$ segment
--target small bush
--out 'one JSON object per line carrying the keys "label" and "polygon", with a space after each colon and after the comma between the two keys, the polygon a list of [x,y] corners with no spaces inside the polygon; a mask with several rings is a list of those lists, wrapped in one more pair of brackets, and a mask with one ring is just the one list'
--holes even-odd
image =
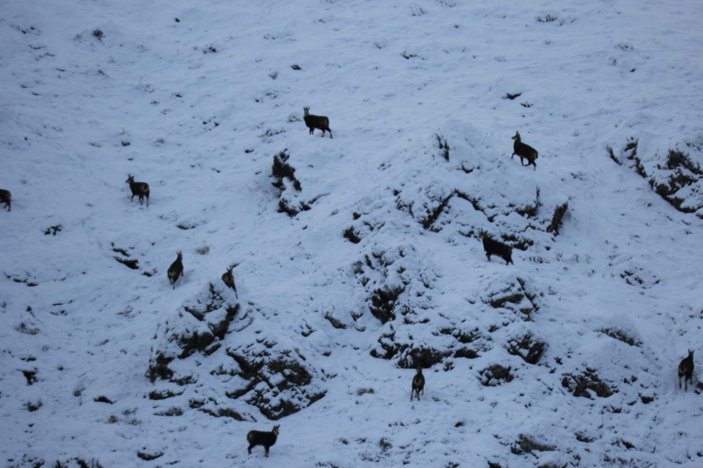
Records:
{"label": "small bush", "polygon": [[511,446],[511,453],[518,455],[525,453],[531,453],[534,451],[552,451],[557,450],[555,446],[540,442],[533,438],[524,434],[520,434],[516,443]]}
{"label": "small bush", "polygon": [[542,23],[548,23],[555,22],[558,18],[559,17],[550,14],[544,15],[546,16],[536,18],[536,21]]}
{"label": "small bush", "polygon": [[446,138],[445,138],[439,134],[435,135],[437,141],[441,156],[447,161],[451,160],[450,159],[450,149],[448,144]]}
{"label": "small bush", "polygon": [[592,399],[591,392],[594,392],[598,397],[607,398],[617,391],[617,389],[609,385],[600,378],[594,369],[589,368],[580,374],[564,374],[562,380],[562,386],[567,389],[576,397],[582,397]]}
{"label": "small bush", "polygon": [[641,346],[641,341],[636,338],[631,336],[626,332],[622,330],[615,328],[610,327],[601,329],[599,331],[612,338],[616,339],[625,343],[631,346]]}
{"label": "small bush", "polygon": [[351,226],[346,229],[345,229],[343,233],[343,237],[355,244],[356,244],[360,243],[361,239],[357,234],[353,226]]}
{"label": "small bush", "polygon": [[675,170],[682,167],[686,169],[692,173],[699,176],[703,176],[703,172],[698,165],[691,160],[688,155],[680,151],[670,149],[667,158],[667,168],[670,170]]}
{"label": "small bush", "polygon": [[544,341],[536,338],[534,336],[530,331],[524,335],[519,337],[513,338],[508,342],[507,349],[509,353],[520,357],[526,362],[530,364],[537,364],[542,356],[546,345]]}
{"label": "small bush", "polygon": [[568,202],[564,202],[556,207],[550,224],[547,229],[547,232],[554,233],[555,236],[559,234],[559,229],[561,225],[564,216],[568,208]]}
{"label": "small bush", "polygon": [[288,162],[290,155],[288,154],[286,149],[273,156],[272,175],[276,180],[273,182],[273,186],[283,191],[284,187],[282,181],[285,178],[289,179],[292,183],[295,190],[301,191],[302,187],[300,181],[295,176],[295,170]]}
{"label": "small bush", "polygon": [[168,380],[173,376],[173,371],[167,366],[173,359],[173,357],[166,357],[163,353],[158,353],[156,357],[151,361],[146,374],[147,377],[153,384],[157,379]]}
{"label": "small bush", "polygon": [[62,225],[58,224],[59,225],[54,225],[47,228],[43,231],[44,235],[51,235],[56,236],[57,233],[62,231]]}
{"label": "small bush", "polygon": [[484,369],[479,372],[480,377],[479,379],[482,385],[487,386],[497,386],[503,383],[513,381],[514,376],[511,372],[511,367],[505,367],[499,364],[494,364]]}
{"label": "small bush", "polygon": [[163,452],[158,451],[156,452],[150,452],[152,453],[142,451],[138,451],[137,454],[138,457],[143,460],[148,461],[154,460],[162,456],[163,456]]}
{"label": "small bush", "polygon": [[371,304],[369,308],[372,314],[383,323],[385,323],[395,318],[394,310],[396,301],[404,290],[402,287],[393,287],[388,286],[376,289],[371,296]]}
{"label": "small bush", "polygon": [[400,356],[397,362],[399,367],[407,369],[415,369],[419,366],[423,368],[429,368],[439,363],[451,353],[448,351],[443,351],[425,346],[415,348],[408,346],[401,346]]}

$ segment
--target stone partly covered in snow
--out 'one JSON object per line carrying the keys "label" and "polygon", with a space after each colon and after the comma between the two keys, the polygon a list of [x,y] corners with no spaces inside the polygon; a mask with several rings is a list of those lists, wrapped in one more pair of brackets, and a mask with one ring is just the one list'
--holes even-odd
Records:
{"label": "stone partly covered in snow", "polygon": [[269,419],[275,420],[296,412],[322,398],[326,392],[313,379],[316,371],[310,367],[298,350],[291,348],[285,348],[272,341],[263,341],[227,349],[227,353],[239,366],[238,378],[235,387],[227,391],[226,395],[233,399],[242,399],[256,407]]}
{"label": "stone partly covered in snow", "polygon": [[506,309],[512,311],[518,316],[525,320],[531,320],[532,314],[539,309],[536,303],[537,294],[530,290],[525,280],[516,277],[506,280],[507,283],[500,284],[496,281],[491,282],[486,288],[486,292],[482,298],[483,302],[496,309]]}
{"label": "stone partly covered in snow", "polygon": [[417,322],[420,311],[429,309],[430,303],[427,291],[431,288],[436,276],[429,268],[424,268],[419,258],[419,254],[413,246],[402,246],[385,249],[373,249],[360,260],[354,263],[353,272],[361,285],[369,294],[367,303],[369,312],[383,324],[396,319],[397,315],[401,315],[406,322]]}
{"label": "stone partly covered in snow", "polygon": [[[152,393],[164,397],[169,408],[174,408],[174,402],[184,401],[183,405],[217,417],[225,416],[240,420],[255,420],[251,407],[257,407],[268,419],[276,419],[296,412],[323,397],[326,392],[320,385],[321,373],[310,364],[300,350],[286,337],[281,338],[272,333],[263,333],[263,330],[275,330],[274,326],[267,322],[267,313],[250,305],[244,307],[238,302],[233,292],[216,282],[208,285],[203,291],[184,303],[174,316],[165,321],[158,329],[146,376],[160,387]],[[167,385],[181,386],[181,390],[175,390]]]}
{"label": "stone partly covered in snow", "polygon": [[703,218],[703,138],[698,138],[676,144],[674,148],[666,150],[657,149],[650,151],[641,148],[641,142],[635,138],[630,138],[618,158],[610,147],[609,152],[613,160],[619,163],[623,160],[642,177],[647,180],[653,190],[678,210],[687,213],[695,213],[699,218]]}

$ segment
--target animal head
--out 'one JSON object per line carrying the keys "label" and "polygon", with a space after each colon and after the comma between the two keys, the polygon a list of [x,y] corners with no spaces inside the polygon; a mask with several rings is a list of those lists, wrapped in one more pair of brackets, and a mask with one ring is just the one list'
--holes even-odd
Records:
{"label": "animal head", "polygon": [[420,375],[422,374],[422,366],[417,366],[416,371],[417,374]]}
{"label": "animal head", "polygon": [[304,109],[304,114],[307,115],[309,114],[309,111],[310,107],[309,106],[305,106]]}
{"label": "animal head", "polygon": [[128,183],[133,183],[134,181],[134,176],[133,176],[130,174],[129,173],[126,181],[126,183],[130,184]]}
{"label": "animal head", "polygon": [[515,140],[519,141],[521,137],[520,136],[519,132],[517,130],[515,134],[512,138],[514,140]]}
{"label": "animal head", "polygon": [[280,434],[279,433],[280,425],[274,425],[273,428],[272,433],[276,435]]}
{"label": "animal head", "polygon": [[182,253],[181,251],[177,251],[177,259],[181,259],[182,257]]}

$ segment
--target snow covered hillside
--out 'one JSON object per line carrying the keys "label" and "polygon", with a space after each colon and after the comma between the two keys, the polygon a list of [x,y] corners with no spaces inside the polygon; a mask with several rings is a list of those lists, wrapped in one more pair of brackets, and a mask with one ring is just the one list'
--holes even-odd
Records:
{"label": "snow covered hillside", "polygon": [[[576,2],[303,0],[292,2],[84,0],[0,2],[0,188],[12,191],[11,211],[0,211],[0,464],[11,467],[213,466],[312,467],[410,466],[424,467],[703,466],[703,386],[697,378],[703,365],[703,38],[701,1],[599,0]],[[247,432],[270,429],[280,423],[280,434],[267,459],[260,445],[247,454]],[[515,131],[540,152],[534,168],[511,156]],[[329,118],[333,137],[307,133],[302,107]],[[677,386],[677,365],[691,348],[697,367],[687,392]],[[511,246],[513,264],[484,253],[482,234]],[[427,381],[421,400],[410,401],[411,379],[419,365]],[[132,197],[127,175],[150,185],[148,205]],[[184,275],[171,287],[166,269],[183,252]],[[231,265],[237,290],[228,288],[220,277]]]}

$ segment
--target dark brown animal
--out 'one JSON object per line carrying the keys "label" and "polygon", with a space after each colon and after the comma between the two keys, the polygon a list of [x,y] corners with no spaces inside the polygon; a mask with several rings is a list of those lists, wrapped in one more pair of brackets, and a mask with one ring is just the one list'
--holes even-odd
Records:
{"label": "dark brown animal", "polygon": [[181,251],[178,251],[176,260],[174,260],[168,269],[167,274],[169,281],[173,288],[175,289],[175,283],[183,274],[183,269],[184,269],[182,261],[182,255]]}
{"label": "dark brown animal", "polygon": [[235,293],[235,297],[239,298],[238,297],[236,286],[234,279],[233,272],[233,268],[237,266],[237,263],[228,267],[225,273],[223,273],[221,278],[225,285],[231,289],[233,289]]}
{"label": "dark brown animal", "polygon": [[264,446],[265,450],[265,456],[268,457],[270,447],[274,445],[276,442],[279,431],[280,425],[274,425],[271,432],[252,430],[247,435],[247,441],[249,442],[248,453],[251,454],[252,448],[258,445]]}
{"label": "dark brown animal", "polygon": [[421,395],[424,391],[425,379],[422,373],[422,367],[418,367],[416,371],[416,375],[412,378],[411,397],[411,402],[413,399],[415,397],[419,400]]}
{"label": "dark brown animal", "polygon": [[138,197],[140,204],[142,203],[144,198],[146,198],[147,206],[148,208],[149,204],[149,200],[150,190],[148,183],[144,182],[135,182],[133,175],[129,175],[126,181],[129,185],[132,193],[131,202],[135,196],[139,196]]}
{"label": "dark brown animal", "polygon": [[681,361],[678,367],[679,387],[681,389],[681,378],[684,377],[685,391],[687,391],[687,387],[689,382],[693,385],[693,381],[692,377],[694,368],[693,355],[693,350],[689,350],[688,356]]}
{"label": "dark brown animal", "polygon": [[8,212],[11,211],[11,203],[12,199],[11,192],[8,190],[4,189],[0,189],[0,202],[5,204],[5,206]]}
{"label": "dark brown animal", "polygon": [[488,260],[490,261],[492,255],[496,255],[504,259],[507,264],[513,264],[512,257],[512,248],[504,243],[492,239],[485,233],[481,235],[484,249]]}
{"label": "dark brown animal", "polygon": [[304,109],[304,120],[306,125],[309,129],[309,134],[313,135],[314,129],[319,129],[323,132],[322,135],[324,138],[325,131],[329,132],[331,138],[333,138],[331,130],[329,127],[329,121],[328,117],[324,116],[320,116],[309,114],[309,107],[305,106]]}
{"label": "dark brown animal", "polygon": [[536,163],[535,161],[538,157],[538,153],[535,149],[530,146],[526,144],[521,142],[521,138],[519,132],[516,131],[516,133],[512,138],[514,141],[514,151],[511,156],[511,160],[516,154],[520,157],[521,165],[525,165],[523,161],[525,158],[528,162],[527,166],[533,165],[536,170]]}

